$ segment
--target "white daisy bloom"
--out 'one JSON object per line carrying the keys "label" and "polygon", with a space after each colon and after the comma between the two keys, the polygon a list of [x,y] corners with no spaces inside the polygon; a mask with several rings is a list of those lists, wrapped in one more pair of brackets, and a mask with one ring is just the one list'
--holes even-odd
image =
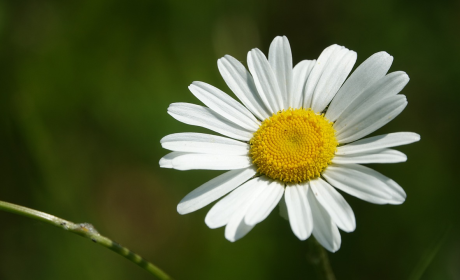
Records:
{"label": "white daisy bloom", "polygon": [[166,136],[161,141],[163,148],[173,151],[160,160],[160,167],[182,170],[198,169],[231,170],[199,186],[182,199],[177,208],[180,215],[193,212],[221,198],[208,212],[204,222],[211,228],[225,227],[225,237],[232,242],[243,237],[258,223],[264,220],[279,203],[282,215],[288,219],[294,234],[303,241],[312,234],[328,251],[335,252],[340,248],[341,238],[338,228],[346,232],[354,231],[356,226],[354,212],[337,189],[366,201],[377,204],[402,204],[406,197],[405,192],[395,181],[361,164],[405,162],[407,158],[403,153],[389,148],[419,141],[419,134],[408,132],[392,133],[361,139],[393,120],[407,105],[406,96],[398,94],[409,81],[408,75],[400,71],[387,74],[394,58],[385,52],[376,53],[367,59],[347,78],[356,60],[356,53],[342,46],[333,45],[325,49],[317,60],[303,60],[293,68],[291,50],[287,37],[275,37],[270,47],[268,58],[258,49],[250,50],[247,58],[249,71],[236,59],[228,55],[218,60],[218,68],[225,81],[241,103],[215,87],[202,82],[193,82],[188,89],[208,107],[186,103],[172,103],[168,109],[169,115],[184,123],[207,128],[224,136],[197,133],[179,133]]}

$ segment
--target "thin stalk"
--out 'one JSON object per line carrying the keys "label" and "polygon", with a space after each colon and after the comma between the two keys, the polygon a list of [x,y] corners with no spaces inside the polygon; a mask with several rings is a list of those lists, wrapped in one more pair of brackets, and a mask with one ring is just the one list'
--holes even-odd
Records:
{"label": "thin stalk", "polygon": [[422,257],[417,265],[410,275],[409,280],[417,280],[421,279],[424,274],[426,270],[433,261],[437,255],[441,247],[444,245],[449,234],[452,226],[450,225],[449,225],[443,234],[432,246],[433,247],[428,248],[422,256]]}
{"label": "thin stalk", "polygon": [[336,279],[331,266],[328,256],[327,252],[322,245],[318,243],[316,239],[312,235],[308,241],[308,245],[307,260],[311,265],[315,266],[319,279],[326,280],[334,280]]}
{"label": "thin stalk", "polygon": [[101,245],[113,251],[131,261],[162,280],[172,280],[172,278],[159,268],[146,260],[139,255],[133,252],[119,244],[104,236],[100,235],[97,231],[91,224],[85,223],[76,224],[49,214],[25,207],[18,205],[2,201],[0,201],[0,209],[5,211],[24,216],[50,224],[67,231],[71,232],[89,239],[96,243]]}

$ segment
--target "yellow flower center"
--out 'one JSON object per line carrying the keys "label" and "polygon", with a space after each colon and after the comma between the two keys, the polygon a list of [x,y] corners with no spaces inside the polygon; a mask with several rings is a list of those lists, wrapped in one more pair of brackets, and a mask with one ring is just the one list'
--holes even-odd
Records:
{"label": "yellow flower center", "polygon": [[319,177],[322,171],[330,164],[336,150],[338,143],[335,137],[335,131],[333,127],[333,123],[327,120],[323,115],[319,115],[310,109],[289,109],[274,114],[269,118],[264,120],[250,141],[250,154],[258,172],[267,176],[273,179],[289,183],[297,183],[307,181]]}

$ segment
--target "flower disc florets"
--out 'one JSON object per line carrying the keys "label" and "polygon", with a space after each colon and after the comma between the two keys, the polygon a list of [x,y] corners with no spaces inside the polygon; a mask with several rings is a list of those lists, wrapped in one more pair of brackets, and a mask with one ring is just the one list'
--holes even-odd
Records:
{"label": "flower disc florets", "polygon": [[319,177],[322,171],[330,164],[336,150],[338,143],[335,137],[335,132],[332,122],[328,121],[323,115],[319,115],[310,109],[290,109],[273,114],[270,118],[264,120],[250,141],[251,146],[250,152],[253,162],[257,167],[257,171],[273,179],[282,181],[288,183],[298,183],[310,180]]}

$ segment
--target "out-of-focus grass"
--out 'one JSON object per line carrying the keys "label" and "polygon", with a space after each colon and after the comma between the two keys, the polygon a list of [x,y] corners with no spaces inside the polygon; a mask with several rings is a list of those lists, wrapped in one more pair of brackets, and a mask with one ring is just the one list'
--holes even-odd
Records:
{"label": "out-of-focus grass", "polygon": [[433,261],[438,253],[440,249],[444,244],[448,236],[450,229],[450,227],[448,227],[440,238],[434,244],[434,245],[429,248],[427,248],[425,252],[422,256],[419,262],[414,269],[411,274],[409,278],[411,280],[416,280],[421,279],[425,272],[429,266]]}

